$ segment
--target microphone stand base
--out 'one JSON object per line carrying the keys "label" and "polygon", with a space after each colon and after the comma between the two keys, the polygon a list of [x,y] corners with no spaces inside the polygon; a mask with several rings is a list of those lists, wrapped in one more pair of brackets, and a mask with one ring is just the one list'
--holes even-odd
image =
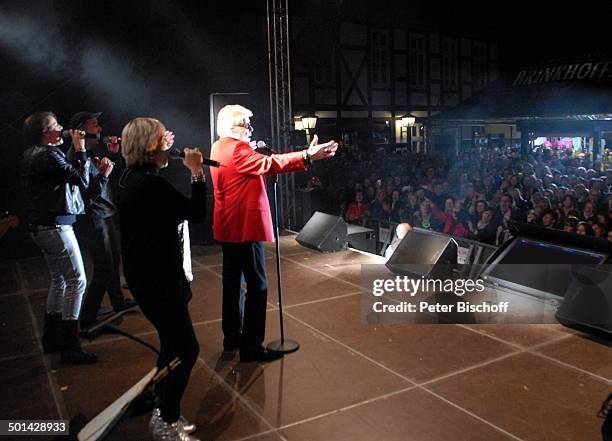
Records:
{"label": "microphone stand base", "polygon": [[280,341],[282,340],[277,340],[269,343],[266,347],[268,351],[287,354],[295,352],[301,347],[298,342],[292,340],[288,340]]}

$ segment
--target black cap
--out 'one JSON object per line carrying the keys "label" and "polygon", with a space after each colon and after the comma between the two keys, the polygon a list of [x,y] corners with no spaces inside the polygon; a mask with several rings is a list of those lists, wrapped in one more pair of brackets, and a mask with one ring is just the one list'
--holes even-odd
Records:
{"label": "black cap", "polygon": [[81,111],[72,116],[69,122],[69,128],[72,129],[82,128],[83,124],[90,119],[95,119],[99,118],[102,114],[102,112],[93,112]]}

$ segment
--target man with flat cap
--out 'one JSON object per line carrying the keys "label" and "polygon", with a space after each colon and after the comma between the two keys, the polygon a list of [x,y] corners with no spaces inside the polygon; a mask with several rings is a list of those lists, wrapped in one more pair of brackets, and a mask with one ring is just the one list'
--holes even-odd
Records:
{"label": "man with flat cap", "polygon": [[100,134],[102,130],[99,120],[102,113],[82,111],[75,114],[70,120],[69,127],[86,132],[85,146],[87,151],[88,161],[91,161],[90,172],[90,186],[86,189],[81,189],[85,206],[85,214],[80,216],[75,227],[77,237],[84,251],[90,255],[93,263],[93,274],[86,294],[81,313],[81,327],[86,328],[95,323],[104,294],[107,291],[114,312],[119,312],[136,307],[134,299],[124,297],[121,287],[119,267],[120,257],[119,241],[113,218],[117,210],[111,198],[109,187],[109,177],[113,170],[115,163],[108,157],[120,151],[117,137],[109,137],[108,146],[100,142]]}

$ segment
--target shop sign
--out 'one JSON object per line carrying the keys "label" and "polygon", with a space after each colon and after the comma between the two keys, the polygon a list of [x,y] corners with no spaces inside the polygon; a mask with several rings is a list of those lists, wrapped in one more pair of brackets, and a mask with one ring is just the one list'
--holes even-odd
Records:
{"label": "shop sign", "polygon": [[554,82],[565,81],[598,80],[607,80],[612,79],[612,61],[601,61],[595,62],[572,63],[533,69],[529,70],[522,70],[518,72],[513,82],[513,86],[522,86]]}

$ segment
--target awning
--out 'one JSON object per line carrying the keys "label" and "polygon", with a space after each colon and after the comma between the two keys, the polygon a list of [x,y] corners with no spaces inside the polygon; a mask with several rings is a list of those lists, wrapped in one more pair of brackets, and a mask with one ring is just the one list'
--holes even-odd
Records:
{"label": "awning", "polygon": [[[474,96],[453,108],[430,117],[430,121],[514,122],[525,119],[606,121],[612,120],[612,72],[607,72],[602,69],[589,71],[581,68],[588,63],[575,63],[521,71],[492,83],[481,93]],[[558,77],[563,78],[568,69],[575,69],[565,75],[574,74],[571,80],[555,81],[553,74],[561,72]],[[576,73],[586,72],[585,78],[577,79]],[[588,65],[596,64],[589,61]],[[607,68],[608,64],[602,64]]]}

